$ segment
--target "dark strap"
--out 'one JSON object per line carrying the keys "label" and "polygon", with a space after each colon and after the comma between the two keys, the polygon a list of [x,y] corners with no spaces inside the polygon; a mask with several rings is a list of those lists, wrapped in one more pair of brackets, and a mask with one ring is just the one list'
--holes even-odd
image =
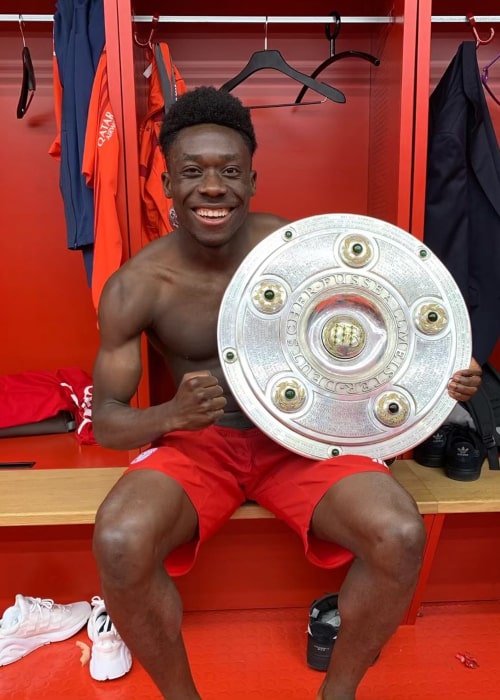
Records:
{"label": "dark strap", "polygon": [[170,64],[167,69],[160,43],[156,43],[154,48],[158,72],[162,89],[165,112],[168,111],[169,107],[176,101],[177,97],[176,86],[176,82],[173,64],[170,59]]}
{"label": "dark strap", "polygon": [[500,470],[500,464],[498,450],[495,437],[496,427],[496,422],[494,413],[487,393],[483,386],[480,386],[476,394],[462,405],[468,410],[474,421],[475,427],[480,436],[486,452],[490,469],[495,470]]}

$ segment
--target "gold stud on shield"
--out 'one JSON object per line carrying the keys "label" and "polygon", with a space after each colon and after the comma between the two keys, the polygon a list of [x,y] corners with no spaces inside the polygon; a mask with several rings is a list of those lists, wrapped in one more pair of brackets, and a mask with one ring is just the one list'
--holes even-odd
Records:
{"label": "gold stud on shield", "polygon": [[304,385],[295,379],[289,379],[278,382],[273,388],[271,394],[274,405],[283,411],[290,413],[299,410],[303,405],[306,399],[306,391]]}
{"label": "gold stud on shield", "polygon": [[426,334],[431,335],[442,332],[446,327],[448,323],[448,315],[446,310],[442,304],[435,302],[427,302],[418,307],[415,314],[416,327]]}

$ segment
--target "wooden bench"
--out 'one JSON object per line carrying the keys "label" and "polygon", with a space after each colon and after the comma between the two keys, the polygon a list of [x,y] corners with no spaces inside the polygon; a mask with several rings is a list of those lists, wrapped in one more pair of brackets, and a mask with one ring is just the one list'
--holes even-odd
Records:
{"label": "wooden bench", "polygon": [[[34,469],[0,469],[0,526],[89,524],[93,523],[98,506],[125,470],[125,466]],[[500,512],[500,474],[490,470],[484,465],[480,479],[474,482],[460,482],[449,479],[438,469],[425,468],[410,460],[398,460],[390,468],[399,483],[415,498],[421,515],[443,515],[449,513]],[[258,505],[248,503],[239,508],[232,519],[252,519],[274,517],[270,512]]]}
{"label": "wooden bench", "polygon": [[[123,473],[127,467],[109,467],[36,469],[0,469],[0,526],[93,524],[98,506]],[[392,470],[398,480],[414,497],[422,514],[439,513],[440,502],[427,485],[417,465],[415,470],[411,461],[399,461],[392,466]],[[233,514],[232,519],[243,519],[270,518],[274,517],[267,509],[252,503],[246,503]],[[467,511],[467,497],[468,491],[464,490],[464,494],[458,504]],[[454,505],[451,498],[449,508]],[[497,502],[500,506],[500,492]],[[441,480],[435,479],[437,486]],[[451,510],[447,512],[463,512]]]}
{"label": "wooden bench", "polygon": [[[81,466],[77,464],[71,468],[0,469],[0,526],[90,525],[94,523],[97,508],[111,488],[124,472],[127,466]],[[500,473],[489,470],[485,462],[480,480],[465,483],[448,479],[441,470],[423,467],[411,460],[398,460],[390,468],[395,477],[414,498],[423,517],[427,533],[427,544],[419,583],[405,622],[413,623],[416,618],[446,515],[456,513],[500,512]],[[232,520],[274,518],[269,511],[255,504],[249,503],[240,507],[232,516]],[[82,458],[83,464],[87,463],[87,458]]]}
{"label": "wooden bench", "polygon": [[[127,467],[104,467],[102,468],[72,468],[11,470],[0,470],[0,526],[37,525],[64,525],[93,524],[98,506]],[[244,505],[235,512],[232,518],[270,518],[274,517],[269,511],[257,505],[249,503]]]}

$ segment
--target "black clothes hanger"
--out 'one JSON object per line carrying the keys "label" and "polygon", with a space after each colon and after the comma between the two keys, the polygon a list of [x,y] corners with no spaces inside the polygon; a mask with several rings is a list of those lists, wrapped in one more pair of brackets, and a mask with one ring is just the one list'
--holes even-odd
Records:
{"label": "black clothes hanger", "polygon": [[[330,56],[319,65],[310,76],[313,79],[329,66],[334,63],[342,59],[351,57],[365,60],[376,66],[380,65],[380,59],[372,55],[365,52],[354,50],[348,50],[337,54],[335,51],[335,41],[340,31],[341,25],[341,18],[338,12],[330,12],[331,15],[335,22],[335,26],[332,33],[330,25],[325,25],[325,33],[327,38],[330,42]],[[307,86],[304,86],[297,96],[295,103],[299,105],[308,88]]]}
{"label": "black clothes hanger", "polygon": [[345,103],[345,97],[343,93],[337,89],[296,70],[289,65],[278,50],[267,50],[267,23],[266,21],[266,31],[265,46],[264,50],[253,53],[245,67],[234,77],[222,85],[220,89],[229,92],[257,71],[265,69],[274,69],[295,80],[306,87],[314,90],[326,98],[338,103]]}
{"label": "black clothes hanger", "polygon": [[20,119],[24,117],[32,101],[36,87],[36,82],[34,70],[29,49],[26,45],[23,30],[23,20],[21,15],[19,15],[19,22],[23,45],[22,53],[23,73],[21,91],[17,107],[17,118]]}

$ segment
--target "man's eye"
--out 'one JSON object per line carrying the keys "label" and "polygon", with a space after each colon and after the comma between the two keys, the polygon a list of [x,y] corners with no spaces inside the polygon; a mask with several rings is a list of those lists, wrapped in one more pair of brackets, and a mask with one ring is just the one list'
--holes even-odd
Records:
{"label": "man's eye", "polygon": [[224,174],[229,177],[236,177],[238,176],[240,172],[238,168],[234,167],[229,167],[224,170]]}
{"label": "man's eye", "polygon": [[198,168],[193,167],[183,168],[182,174],[187,177],[196,177],[200,172]]}

